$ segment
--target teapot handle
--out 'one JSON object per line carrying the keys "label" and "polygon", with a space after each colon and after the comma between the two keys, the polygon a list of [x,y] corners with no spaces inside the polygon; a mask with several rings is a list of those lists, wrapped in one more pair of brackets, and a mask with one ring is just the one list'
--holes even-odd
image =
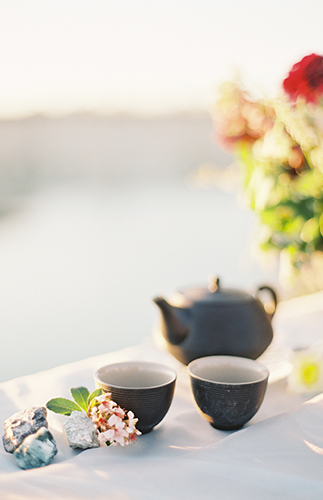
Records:
{"label": "teapot handle", "polygon": [[260,301],[260,295],[262,291],[268,291],[270,294],[272,298],[272,303],[264,303],[264,307],[266,312],[271,320],[273,317],[276,311],[278,301],[276,293],[270,286],[263,285],[265,286],[259,286],[256,295],[256,296]]}

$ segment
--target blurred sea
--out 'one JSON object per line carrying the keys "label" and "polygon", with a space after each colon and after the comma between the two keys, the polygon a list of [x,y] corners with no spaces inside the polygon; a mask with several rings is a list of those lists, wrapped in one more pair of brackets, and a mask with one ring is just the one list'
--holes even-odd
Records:
{"label": "blurred sea", "polygon": [[159,313],[151,298],[157,295],[167,295],[179,288],[190,285],[206,285],[209,274],[218,274],[224,286],[250,289],[264,282],[274,285],[277,279],[272,270],[263,271],[251,256],[252,233],[255,229],[254,214],[238,207],[235,196],[215,188],[201,189],[187,182],[192,171],[205,162],[220,167],[226,166],[233,160],[210,141],[213,126],[208,116],[194,115],[154,118],[80,116],[62,118],[36,117],[19,121],[0,123],[0,171],[2,216],[0,220],[0,282],[1,322],[0,381],[31,373],[139,343],[150,335]]}

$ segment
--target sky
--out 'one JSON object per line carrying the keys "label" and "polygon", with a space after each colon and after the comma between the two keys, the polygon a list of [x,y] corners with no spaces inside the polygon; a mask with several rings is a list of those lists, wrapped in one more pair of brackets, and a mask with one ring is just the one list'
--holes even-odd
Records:
{"label": "sky", "polygon": [[256,0],[7,0],[0,0],[0,118],[17,118],[37,113],[58,114],[83,111],[140,113],[151,114],[210,109],[221,81],[233,78],[238,71],[244,80],[259,92],[270,96],[280,91],[282,81],[293,64],[310,52],[323,53],[323,38],[322,34],[323,0],[274,0],[263,2]]}

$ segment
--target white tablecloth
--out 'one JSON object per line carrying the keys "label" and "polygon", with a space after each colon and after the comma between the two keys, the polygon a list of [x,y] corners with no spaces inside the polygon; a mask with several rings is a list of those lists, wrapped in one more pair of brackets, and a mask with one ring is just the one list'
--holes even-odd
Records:
{"label": "white tablecloth", "polygon": [[[13,456],[0,449],[0,484],[1,500],[40,499],[69,499],[108,498],[112,500],[221,499],[294,499],[323,499],[323,396],[296,395],[288,391],[282,367],[275,368],[262,406],[257,414],[243,429],[233,432],[218,431],[209,425],[197,411],[190,392],[187,370],[169,354],[158,349],[150,338],[140,346],[131,347],[0,384],[0,414],[3,421],[14,413],[30,406],[44,405],[51,398],[60,396],[69,397],[69,388],[83,385],[91,390],[95,389],[93,376],[96,369],[105,364],[123,360],[148,360],[161,362],[176,368],[178,378],[173,403],[164,420],[150,433],[139,437],[136,443],[125,447],[116,446],[78,451],[70,449],[62,423],[67,417],[48,412],[49,427],[56,440],[59,451],[50,466],[31,470],[20,470]],[[275,329],[283,328],[286,340],[293,331],[300,342],[299,320],[288,333],[288,325],[292,325],[293,309],[290,305],[277,312]],[[317,304],[323,303],[321,295]]]}

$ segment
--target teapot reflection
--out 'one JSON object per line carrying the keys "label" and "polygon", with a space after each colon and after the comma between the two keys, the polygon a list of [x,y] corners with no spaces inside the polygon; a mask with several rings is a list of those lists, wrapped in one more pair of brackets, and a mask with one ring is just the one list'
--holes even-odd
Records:
{"label": "teapot reflection", "polygon": [[[213,278],[208,288],[195,287],[182,290],[168,300],[161,297],[157,297],[153,299],[160,311],[159,333],[163,336],[167,350],[181,362],[187,364],[199,357],[214,355],[231,355],[256,359],[266,350],[273,338],[273,331],[271,321],[277,306],[277,297],[275,292],[270,286],[262,286],[257,288],[255,295],[239,290],[221,288],[219,278]],[[270,295],[270,303],[264,304],[260,298],[265,292]]]}

